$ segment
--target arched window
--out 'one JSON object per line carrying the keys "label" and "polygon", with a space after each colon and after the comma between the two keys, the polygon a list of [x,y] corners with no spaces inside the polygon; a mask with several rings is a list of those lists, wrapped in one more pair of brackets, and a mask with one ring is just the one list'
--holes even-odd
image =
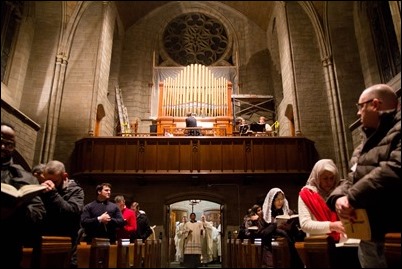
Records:
{"label": "arched window", "polygon": [[6,74],[9,68],[9,63],[14,49],[15,37],[18,31],[19,24],[22,14],[23,5],[23,1],[2,1],[1,4],[1,81],[5,83],[7,79]]}

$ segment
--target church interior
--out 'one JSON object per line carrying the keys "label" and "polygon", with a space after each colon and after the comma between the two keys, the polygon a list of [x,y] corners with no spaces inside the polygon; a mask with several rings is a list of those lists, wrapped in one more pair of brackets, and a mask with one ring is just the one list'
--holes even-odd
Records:
{"label": "church interior", "polygon": [[[17,143],[14,161],[29,171],[37,164],[56,159],[64,163],[70,176],[84,188],[86,203],[94,199],[96,185],[103,182],[112,183],[112,196],[124,195],[127,201],[138,201],[155,227],[155,234],[163,239],[162,265],[167,266],[172,258],[169,242],[174,236],[175,223],[183,216],[195,211],[222,228],[222,241],[237,230],[248,208],[255,204],[262,204],[270,188],[279,187],[284,191],[292,209],[297,209],[297,199],[300,188],[304,186],[315,162],[322,158],[333,159],[344,178],[349,169],[348,163],[354,147],[360,141],[359,130],[360,124],[355,105],[362,91],[373,84],[384,83],[392,86],[400,100],[401,54],[401,1],[2,1],[1,56],[1,119],[16,127]],[[239,135],[239,119],[244,119],[247,124],[256,124],[262,116],[274,130],[263,134]],[[185,122],[187,112],[194,112],[201,135],[189,137]]]}

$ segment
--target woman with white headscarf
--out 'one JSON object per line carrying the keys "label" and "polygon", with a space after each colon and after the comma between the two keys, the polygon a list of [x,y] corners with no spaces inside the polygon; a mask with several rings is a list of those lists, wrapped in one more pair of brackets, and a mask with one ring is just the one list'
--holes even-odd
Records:
{"label": "woman with white headscarf", "polygon": [[272,188],[268,193],[265,199],[263,206],[263,212],[264,220],[268,223],[275,222],[275,217],[279,215],[291,215],[293,211],[289,210],[289,205],[284,193],[280,188]]}
{"label": "woman with white headscarf", "polygon": [[345,232],[344,228],[336,213],[329,209],[325,202],[326,199],[339,183],[340,181],[338,170],[334,162],[330,159],[320,159],[314,166],[305,186],[301,190],[299,194],[298,203],[299,219],[301,228],[307,235],[320,235],[329,234],[338,242],[340,239],[340,235]]}
{"label": "woman with white headscarf", "polygon": [[262,210],[263,210],[263,217],[266,223],[273,223],[278,224],[276,228],[273,232],[273,237],[283,237],[287,239],[289,248],[290,260],[290,268],[304,268],[304,265],[299,256],[295,248],[295,242],[298,229],[298,223],[297,218],[291,219],[286,222],[287,223],[281,224],[277,223],[276,217],[280,215],[292,215],[294,212],[289,208],[289,204],[284,192],[279,188],[275,187],[270,190],[267,195],[264,202]]}

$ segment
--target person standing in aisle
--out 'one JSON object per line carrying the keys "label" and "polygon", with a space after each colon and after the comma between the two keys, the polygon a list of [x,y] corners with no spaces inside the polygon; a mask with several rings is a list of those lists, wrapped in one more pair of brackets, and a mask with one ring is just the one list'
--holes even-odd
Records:
{"label": "person standing in aisle", "polygon": [[190,221],[186,222],[184,229],[184,238],[185,236],[184,243],[184,266],[190,268],[195,268],[200,267],[202,250],[201,249],[201,240],[204,235],[204,229],[202,223],[196,220],[196,215],[193,211],[190,215]]}
{"label": "person standing in aisle", "polygon": [[110,201],[111,191],[111,184],[107,183],[103,183],[96,186],[96,192],[97,196],[95,200],[85,205],[81,217],[81,224],[85,231],[85,236],[84,238],[87,243],[91,243],[92,239],[96,237],[101,238],[108,238],[111,244],[115,244],[116,240],[116,233],[118,229],[124,226],[124,220],[121,212],[117,205]]}
{"label": "person standing in aisle", "polygon": [[376,84],[366,89],[361,93],[357,105],[357,114],[360,118],[361,125],[362,143],[355,148],[350,161],[350,171],[346,179],[327,198],[327,205],[342,218],[354,220],[355,216],[355,209],[361,208],[366,210],[369,219],[371,231],[371,240],[360,240],[358,252],[359,260],[362,268],[387,268],[387,262],[384,253],[384,242],[385,234],[389,232],[401,232],[401,221],[400,217],[389,220],[390,212],[384,205],[395,205],[400,204],[401,197],[400,193],[401,187],[401,123],[400,106],[397,95],[391,87],[385,84]]}

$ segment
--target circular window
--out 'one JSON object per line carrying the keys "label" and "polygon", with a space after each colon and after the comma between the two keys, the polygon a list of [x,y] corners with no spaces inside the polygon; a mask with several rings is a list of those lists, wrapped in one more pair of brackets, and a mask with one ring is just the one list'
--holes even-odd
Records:
{"label": "circular window", "polygon": [[168,55],[177,63],[184,66],[192,64],[202,64],[208,66],[216,62],[223,57],[228,47],[228,39],[226,31],[223,25],[215,19],[199,13],[188,13],[174,19],[168,24],[163,34],[163,42],[164,48]]}

